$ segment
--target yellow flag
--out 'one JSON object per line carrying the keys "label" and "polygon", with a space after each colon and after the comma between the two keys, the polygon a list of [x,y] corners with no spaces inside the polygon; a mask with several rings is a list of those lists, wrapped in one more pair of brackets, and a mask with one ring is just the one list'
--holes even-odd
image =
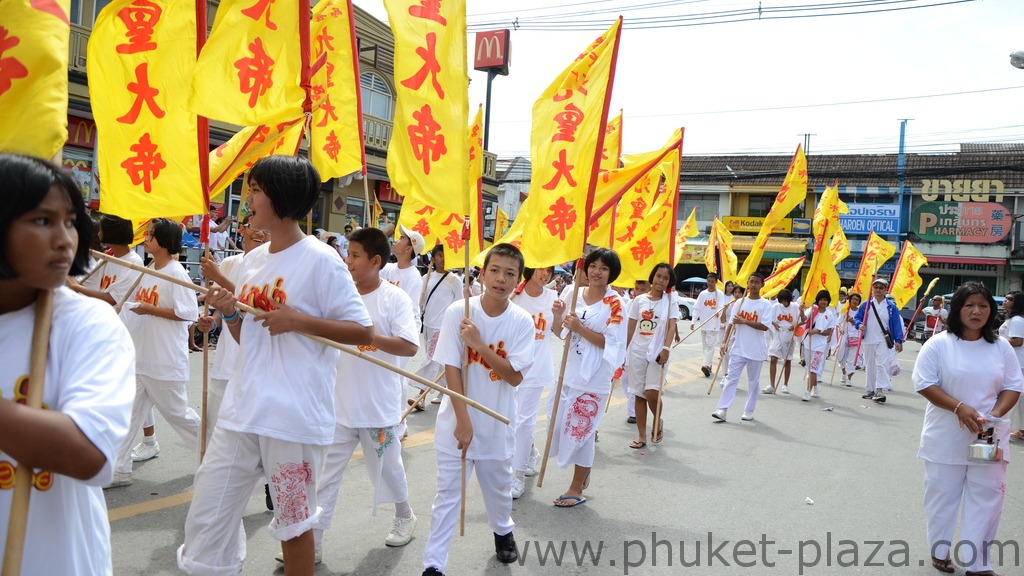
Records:
{"label": "yellow flag", "polygon": [[212,30],[195,66],[188,103],[189,109],[204,116],[243,126],[253,126],[291,121],[302,116],[305,92],[300,86],[302,62],[299,46],[299,18],[296,4],[271,0],[222,0],[217,10]]}
{"label": "yellow flag", "polygon": [[373,197],[372,220],[371,225],[374,227],[381,227],[381,220],[384,216],[384,212],[377,198],[376,194],[374,194]]}
{"label": "yellow flag", "polygon": [[711,229],[704,255],[704,262],[709,274],[718,272],[717,260],[716,256],[717,252],[717,235],[718,227],[716,224],[718,219],[716,217]]}
{"label": "yellow flag", "polygon": [[910,241],[905,241],[903,251],[898,262],[897,267],[889,287],[889,293],[893,295],[897,308],[902,308],[910,299],[914,297],[923,284],[923,280],[919,274],[919,269],[928,263],[927,258],[919,251],[913,245]]}
{"label": "yellow flag", "polygon": [[783,289],[791,283],[799,273],[805,261],[806,256],[801,256],[797,258],[790,258],[779,261],[771,275],[765,278],[760,294],[764,298],[774,298]]}
{"label": "yellow flag", "polygon": [[802,147],[798,145],[783,183],[769,212],[765,219],[749,253],[742,267],[737,276],[737,281],[745,284],[749,277],[759,266],[769,238],[775,226],[806,199],[808,179],[807,162]]}
{"label": "yellow flag", "polygon": [[209,162],[211,201],[217,202],[222,198],[227,187],[241,174],[246,171],[260,158],[276,154],[295,155],[300,145],[303,129],[302,118],[271,126],[265,125],[245,128],[238,132],[227,142],[218,147],[209,154]]}
{"label": "yellow flag", "polygon": [[68,67],[70,26],[68,16],[71,0],[53,0],[46,2],[10,1],[0,2],[0,150],[25,154],[47,159],[53,158],[67,141]]}
{"label": "yellow flag", "polygon": [[832,256],[833,264],[837,266],[843,260],[851,254],[849,243],[842,228],[840,226],[836,231],[830,241],[830,251]]}
{"label": "yellow flag", "polygon": [[[403,201],[398,220],[398,224],[421,234],[424,239],[425,247],[434,247],[440,240],[434,222],[437,209],[427,205],[417,198],[406,197]],[[375,199],[374,218],[370,225],[377,226],[376,214],[378,205]]]}
{"label": "yellow flag", "polygon": [[618,116],[609,120],[606,125],[601,157],[600,171],[602,172],[619,168],[622,145],[622,129],[623,113],[621,109]]}
{"label": "yellow flag", "polygon": [[139,221],[132,221],[133,229],[133,239],[130,245],[133,247],[143,243],[147,234],[151,218]]}
{"label": "yellow flag", "polygon": [[838,196],[829,196],[827,191],[823,198],[823,203],[828,198],[834,198],[832,204],[823,208],[819,219],[815,220],[814,225],[819,232],[815,239],[815,245],[810,268],[805,280],[801,295],[801,299],[804,305],[809,306],[813,304],[818,290],[828,290],[833,302],[838,301],[838,295],[841,282],[833,260],[829,244],[830,240],[826,233],[840,229],[838,223],[838,213],[831,208],[837,207]]}
{"label": "yellow flag", "polygon": [[737,257],[732,247],[733,234],[716,218],[714,224],[717,228],[716,235],[719,253],[721,257],[721,266],[720,277],[721,281],[726,282],[731,281],[738,282],[737,273]]}
{"label": "yellow flag", "polygon": [[323,182],[364,169],[365,157],[359,78],[359,70],[354,29],[354,19],[351,0],[323,0],[313,8],[310,37],[311,65],[320,67],[312,77],[311,86],[313,113],[311,128],[310,160],[317,168]]}
{"label": "yellow flag", "polygon": [[99,13],[90,37],[87,60],[91,102],[98,133],[97,157],[101,184],[100,210],[126,219],[137,220],[207,213],[199,172],[199,148],[196,116],[185,108],[189,79],[195,65],[196,17],[194,4],[187,2],[150,3],[127,0],[115,0]]}
{"label": "yellow flag", "polygon": [[532,169],[530,195],[533,205],[529,213],[531,222],[523,228],[522,248],[527,260],[537,266],[556,265],[582,256],[587,235],[608,109],[621,24],[621,17],[575,59],[544,91],[534,104],[531,137]]}
{"label": "yellow flag", "polygon": [[502,209],[498,208],[496,212],[494,235],[495,241],[500,238],[508,227],[509,217]]}
{"label": "yellow flag", "polygon": [[814,212],[813,221],[813,235],[817,238],[822,236],[827,240],[832,238],[841,227],[839,215],[850,213],[847,205],[839,199],[837,182],[832,186],[826,187],[819,200]]}
{"label": "yellow flag", "polygon": [[681,262],[683,253],[687,243],[687,238],[697,236],[699,233],[696,220],[696,206],[695,206],[681,229],[676,233],[675,240],[675,262]]}
{"label": "yellow flag", "polygon": [[619,256],[622,268],[619,278],[614,282],[614,286],[629,286],[639,279],[648,279],[653,265],[664,262],[671,264],[673,232],[678,196],[679,153],[677,149],[675,154],[670,154],[659,167],[660,175],[665,178],[666,184],[653,200],[653,206],[646,219],[639,228],[637,233],[630,241],[615,246],[615,251]]}
{"label": "yellow flag", "polygon": [[412,197],[429,206],[442,207],[463,217],[471,212],[467,166],[469,162],[467,121],[469,116],[466,40],[465,0],[450,0],[443,2],[423,2],[411,0],[385,0],[394,39],[394,76],[397,95],[393,130],[387,154],[387,169],[393,188],[407,199]]}
{"label": "yellow flag", "polygon": [[877,272],[896,252],[896,247],[882,238],[872,231],[864,249],[856,280],[849,294],[858,293],[864,301],[869,297],[871,284]]}
{"label": "yellow flag", "polygon": [[[656,207],[654,203],[661,176],[658,166],[654,165],[636,181],[634,185],[624,193],[616,205],[615,214],[611,224],[613,230],[608,247],[613,249],[619,245],[631,242],[642,234],[645,221]],[[593,236],[595,245],[603,245],[603,235],[600,228]]]}

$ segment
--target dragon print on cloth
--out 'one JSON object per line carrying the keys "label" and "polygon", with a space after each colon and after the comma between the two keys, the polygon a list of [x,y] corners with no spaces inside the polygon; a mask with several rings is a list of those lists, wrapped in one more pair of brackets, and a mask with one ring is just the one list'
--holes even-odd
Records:
{"label": "dragon print on cloth", "polygon": [[588,437],[592,430],[595,417],[599,414],[599,405],[598,396],[592,393],[585,393],[577,397],[567,416],[564,431],[570,435],[576,442],[581,442]]}
{"label": "dragon print on cloth", "polygon": [[382,459],[387,448],[394,442],[395,438],[393,428],[389,427],[387,428],[370,428],[370,433],[376,443],[375,451],[379,460]]}
{"label": "dragon print on cloth", "polygon": [[308,486],[314,486],[313,472],[309,462],[304,461],[300,463],[289,462],[278,464],[276,472],[270,477],[276,496],[275,500],[276,518],[281,525],[294,525],[310,517],[307,495]]}

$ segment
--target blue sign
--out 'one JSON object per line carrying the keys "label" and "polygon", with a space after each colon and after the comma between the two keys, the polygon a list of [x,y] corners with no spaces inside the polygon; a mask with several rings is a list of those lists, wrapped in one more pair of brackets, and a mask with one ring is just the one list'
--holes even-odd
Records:
{"label": "blue sign", "polygon": [[900,209],[898,205],[890,204],[868,204],[848,203],[849,214],[840,214],[840,224],[844,232],[848,235],[867,235],[873,231],[880,235],[897,235],[899,231],[900,215]]}
{"label": "blue sign", "polygon": [[[858,273],[862,258],[862,254],[852,254],[839,263],[836,267],[841,276],[848,277],[854,277]],[[895,273],[897,257],[893,257],[882,266],[878,274],[884,276],[891,276]]]}
{"label": "blue sign", "polygon": [[811,234],[811,227],[812,219],[792,219],[792,234]]}

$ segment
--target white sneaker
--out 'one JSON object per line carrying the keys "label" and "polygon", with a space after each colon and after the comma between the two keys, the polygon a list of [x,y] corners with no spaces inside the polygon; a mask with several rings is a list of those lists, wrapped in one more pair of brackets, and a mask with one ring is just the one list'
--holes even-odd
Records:
{"label": "white sneaker", "polygon": [[811,398],[819,398],[818,388],[819,387],[815,386],[813,386],[810,394]]}
{"label": "white sneaker", "polygon": [[750,421],[754,420],[753,412],[747,411],[745,411],[741,417],[741,420],[746,421]]}
{"label": "white sneaker", "polygon": [[[322,550],[315,550],[314,563],[316,565],[322,564]],[[275,560],[279,563],[284,564],[283,552],[279,552],[274,556]]]}
{"label": "white sneaker", "polygon": [[525,480],[515,477],[512,482],[511,495],[513,500],[518,499],[524,494],[525,490]]}
{"label": "white sneaker", "polygon": [[802,401],[809,402],[811,398],[811,392],[809,391],[805,391],[802,397]]}
{"label": "white sneaker", "polygon": [[537,473],[537,467],[540,458],[540,454],[536,447],[537,446],[533,446],[530,456],[527,463],[527,467],[525,471],[525,477],[534,477]]}
{"label": "white sneaker", "polygon": [[111,488],[126,486],[131,485],[133,482],[132,472],[124,473],[114,472],[112,482],[102,488],[105,490]]}
{"label": "white sneaker", "polygon": [[712,413],[712,418],[720,422],[726,422],[727,420],[726,409],[719,409]]}
{"label": "white sneaker", "polygon": [[765,386],[762,390],[762,394],[770,395],[774,394],[774,389],[769,385],[770,386]]}
{"label": "white sneaker", "polygon": [[787,385],[783,385],[781,388],[781,393],[784,394],[790,394],[789,390]]}
{"label": "white sneaker", "polygon": [[142,462],[156,457],[160,452],[160,448],[158,442],[154,441],[153,444],[147,444],[142,442],[133,447],[131,454],[131,460],[134,462]]}
{"label": "white sneaker", "polygon": [[406,545],[411,541],[413,533],[417,520],[414,514],[407,518],[398,517],[394,518],[393,525],[385,540],[385,544],[390,547],[400,547]]}

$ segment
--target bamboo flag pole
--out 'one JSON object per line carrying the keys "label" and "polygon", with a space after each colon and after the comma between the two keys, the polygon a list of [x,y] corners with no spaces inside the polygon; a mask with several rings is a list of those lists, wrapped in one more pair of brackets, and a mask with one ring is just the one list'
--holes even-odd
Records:
{"label": "bamboo flag pole", "polygon": [[774,393],[778,386],[778,384],[782,379],[786,368],[786,364],[791,362],[791,355],[794,342],[796,339],[795,335],[791,338],[784,358],[782,364],[779,368],[778,378],[776,378],[772,388]]}
{"label": "bamboo flag pole", "polygon": [[702,327],[716,317],[721,313],[721,309],[716,309],[710,316],[699,324],[695,329],[690,331],[687,335],[684,336],[671,347],[675,348],[682,343],[693,334],[700,331]]}
{"label": "bamboo flag pole", "polygon": [[[207,446],[208,414],[208,406],[209,350],[209,331],[205,331],[203,335],[202,381],[200,445],[199,450],[201,464],[203,460]],[[203,308],[203,316],[209,315],[209,304],[204,297]],[[206,244],[205,253],[206,258],[212,258],[209,243]],[[207,278],[206,287],[209,290],[212,285],[212,281]]]}
{"label": "bamboo flag pole", "polygon": [[[471,235],[470,228],[470,219],[467,214],[464,224],[462,233],[464,256],[464,268],[465,272],[464,283],[464,319],[470,319],[470,295],[469,288],[470,266],[470,252],[469,248]],[[466,486],[466,476],[467,464],[466,459],[468,446],[463,449],[461,456],[461,490],[459,523],[460,529],[460,537],[464,536],[465,528]],[[463,392],[468,398],[468,371],[471,349],[466,345],[462,368],[462,378]]]}
{"label": "bamboo flag pole", "polygon": [[[359,351],[354,347],[338,343],[323,337],[313,335],[300,331],[295,332],[321,344],[360,358],[445,394],[462,401],[472,407],[505,424],[509,424],[509,419],[501,414],[471,399],[450,390],[416,374]],[[207,293],[208,289],[166,274],[161,273],[109,255],[93,252],[97,257],[101,257],[124,267],[157,277],[176,285],[185,287],[203,294]],[[260,311],[237,301],[234,307],[241,312],[256,314]]]}
{"label": "bamboo flag pole", "polygon": [[922,309],[924,304],[928,299],[929,296],[934,289],[939,279],[937,276],[928,285],[922,298],[920,301],[918,306],[911,318],[908,324],[908,332],[913,328],[913,324]]}
{"label": "bamboo flag pole", "polygon": [[[713,389],[716,380],[728,350],[730,338],[735,325],[730,322],[725,335],[725,340],[722,347],[721,357],[715,371],[706,394],[710,395]],[[742,307],[745,302],[746,296],[744,295],[737,304],[738,307],[735,315],[738,315],[742,311]]]}
{"label": "bamboo flag pole", "polygon": [[115,313],[119,314],[126,303],[136,291],[141,282],[144,277],[144,273],[139,275],[119,302],[117,302],[114,308]]}
{"label": "bamboo flag pole", "polygon": [[[423,401],[428,393],[430,392],[430,388],[425,388],[422,392],[417,398],[415,402],[410,405],[403,414],[400,421],[405,421],[415,407],[415,405]],[[434,380],[435,383],[439,383],[440,380],[445,374],[443,370]]]}
{"label": "bamboo flag pole", "polygon": [[[21,571],[33,477],[33,469],[29,466],[19,463],[16,468],[2,568],[2,576],[18,576]],[[26,401],[26,406],[33,409],[40,409],[42,405],[45,372],[53,310],[53,293],[50,289],[39,292],[36,304],[30,361],[29,380]]]}
{"label": "bamboo flag pole", "polygon": [[662,364],[659,385],[659,392],[658,403],[656,407],[651,439],[651,443],[659,443],[661,440],[660,435],[662,431],[661,428],[661,419],[663,403],[663,394],[667,376],[667,359],[666,364]]}
{"label": "bamboo flag pole", "polygon": [[839,350],[845,337],[845,332],[849,317],[849,306],[843,318],[842,328],[839,332],[838,341],[839,343],[836,348],[835,361],[829,386],[833,386],[837,368],[840,362],[839,359]]}
{"label": "bamboo flag pole", "polygon": [[104,269],[107,263],[105,260],[99,260],[97,265],[78,281],[81,283],[83,283],[90,279],[92,276]]}

